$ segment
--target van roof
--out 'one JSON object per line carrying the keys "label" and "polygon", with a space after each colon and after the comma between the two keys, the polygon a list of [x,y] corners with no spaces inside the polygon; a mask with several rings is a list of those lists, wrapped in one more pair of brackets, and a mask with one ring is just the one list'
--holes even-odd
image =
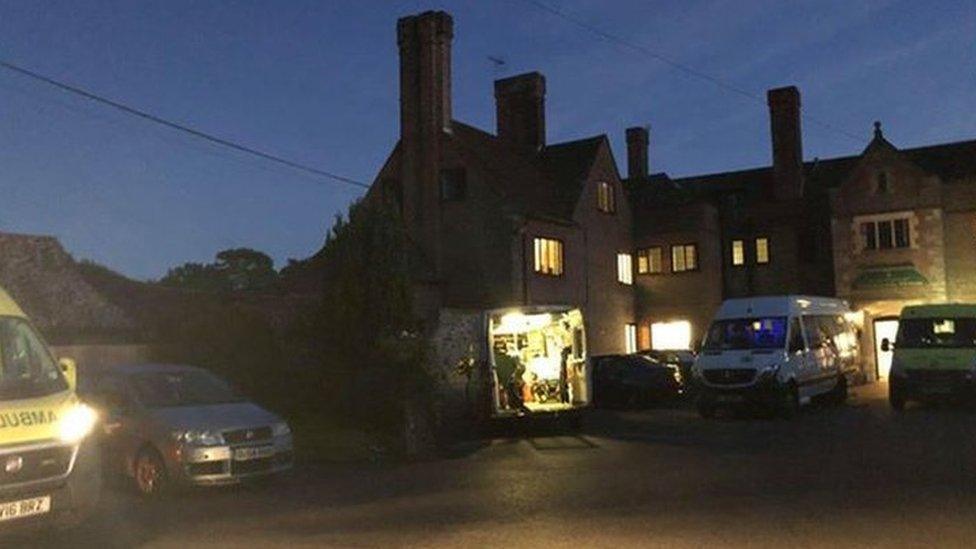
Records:
{"label": "van roof", "polygon": [[803,314],[842,314],[849,311],[849,307],[846,301],[834,298],[814,296],[796,295],[782,295],[780,296],[763,296],[731,299],[725,300],[716,315],[716,319],[748,318],[760,316],[787,316]]}
{"label": "van roof", "polygon": [[976,304],[954,303],[945,303],[943,304],[931,304],[906,306],[901,313],[901,318],[920,318],[943,317],[971,317],[976,318]]}
{"label": "van roof", "polygon": [[24,312],[2,287],[0,287],[0,316],[12,316],[14,317],[27,318]]}

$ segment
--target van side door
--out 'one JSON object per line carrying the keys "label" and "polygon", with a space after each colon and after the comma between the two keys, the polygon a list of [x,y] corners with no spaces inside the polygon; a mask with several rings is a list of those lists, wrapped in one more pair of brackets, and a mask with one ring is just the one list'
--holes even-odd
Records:
{"label": "van side door", "polygon": [[818,316],[805,315],[801,317],[807,343],[807,349],[804,355],[802,374],[798,381],[800,385],[800,392],[802,396],[810,396],[817,393],[817,381],[823,375],[824,361],[824,347],[827,343],[828,336],[824,333]]}
{"label": "van side door", "polygon": [[800,319],[799,317],[791,317],[789,324],[789,329],[787,349],[787,371],[795,373],[795,378],[798,382],[804,374],[807,346]]}

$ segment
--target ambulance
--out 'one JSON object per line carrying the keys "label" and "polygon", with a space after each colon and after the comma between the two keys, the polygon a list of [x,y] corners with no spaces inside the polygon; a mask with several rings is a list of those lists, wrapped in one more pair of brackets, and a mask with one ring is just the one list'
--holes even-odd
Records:
{"label": "ambulance", "polygon": [[77,368],[72,360],[55,358],[24,313],[5,291],[0,288],[0,534],[38,525],[68,526],[82,521],[97,503],[101,490],[101,469],[96,440],[91,436],[97,421],[96,411],[81,402],[76,394]]}

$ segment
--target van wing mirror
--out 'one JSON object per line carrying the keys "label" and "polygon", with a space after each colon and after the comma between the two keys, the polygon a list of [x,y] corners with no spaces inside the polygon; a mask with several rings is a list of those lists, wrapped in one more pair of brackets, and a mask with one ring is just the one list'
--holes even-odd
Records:
{"label": "van wing mirror", "polygon": [[72,391],[76,390],[77,386],[77,367],[76,362],[71,358],[63,357],[59,359],[58,364],[62,372]]}
{"label": "van wing mirror", "polygon": [[888,352],[892,350],[893,349],[893,345],[891,341],[887,338],[883,338],[880,347],[882,352]]}

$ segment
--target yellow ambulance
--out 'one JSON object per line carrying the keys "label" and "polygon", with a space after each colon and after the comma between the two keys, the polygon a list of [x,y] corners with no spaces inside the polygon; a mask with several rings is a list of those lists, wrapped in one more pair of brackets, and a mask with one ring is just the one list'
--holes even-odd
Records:
{"label": "yellow ambulance", "polygon": [[75,524],[86,516],[96,504],[101,491],[101,470],[97,444],[92,434],[98,419],[95,411],[79,401],[75,391],[77,372],[74,362],[69,359],[56,360],[25,314],[4,290],[0,289],[0,535],[27,526],[53,523],[58,526]]}

